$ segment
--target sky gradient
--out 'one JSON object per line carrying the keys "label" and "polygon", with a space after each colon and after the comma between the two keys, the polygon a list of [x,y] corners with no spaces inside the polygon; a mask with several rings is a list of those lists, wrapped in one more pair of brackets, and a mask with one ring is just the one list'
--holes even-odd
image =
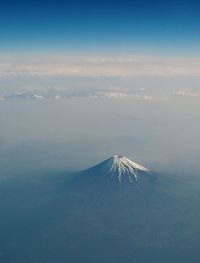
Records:
{"label": "sky gradient", "polygon": [[200,126],[198,120],[200,100],[200,3],[193,1],[150,1],[86,1],[32,1],[8,0],[0,2],[0,158],[0,171],[22,169],[25,165],[28,170],[44,166],[52,168],[77,168],[77,161],[86,167],[113,154],[125,154],[153,169],[158,171],[160,166],[164,171],[179,169],[184,172],[199,170],[199,140]]}
{"label": "sky gradient", "polygon": [[153,0],[154,1],[122,1],[118,2],[114,1],[79,1],[24,1],[8,0],[0,3],[0,53],[23,52],[35,52],[76,53],[101,53],[144,54],[189,55],[193,56],[199,54],[200,34],[200,16],[199,18],[200,4],[196,1],[169,1],[165,2]]}

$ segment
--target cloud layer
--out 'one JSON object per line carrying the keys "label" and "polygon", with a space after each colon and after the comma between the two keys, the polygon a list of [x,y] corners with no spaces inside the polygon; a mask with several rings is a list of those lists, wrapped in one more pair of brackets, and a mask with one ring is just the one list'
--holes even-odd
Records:
{"label": "cloud layer", "polygon": [[200,58],[180,58],[158,57],[140,57],[138,56],[126,57],[75,57],[63,56],[65,57],[57,56],[40,56],[0,56],[0,77],[21,76],[81,76],[104,77],[121,77],[144,76],[200,76]]}

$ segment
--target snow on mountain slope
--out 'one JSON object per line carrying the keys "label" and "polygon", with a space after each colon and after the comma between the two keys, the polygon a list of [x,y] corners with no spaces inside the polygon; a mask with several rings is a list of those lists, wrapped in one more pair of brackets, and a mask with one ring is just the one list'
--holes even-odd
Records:
{"label": "snow on mountain slope", "polygon": [[133,183],[134,181],[138,182],[140,180],[141,176],[148,175],[150,174],[150,171],[146,168],[134,162],[127,158],[128,157],[118,155],[114,155],[97,165],[85,171],[85,172],[89,172],[95,174],[99,174],[106,175],[112,178],[117,178],[118,182],[120,183],[123,181],[128,181],[129,183]]}
{"label": "snow on mountain slope", "polygon": [[128,175],[130,182],[132,182],[135,177],[136,181],[138,178],[138,174],[137,174],[139,171],[148,172],[148,169],[132,161],[126,157],[124,156],[118,156],[116,155],[112,157],[108,160],[112,162],[112,165],[109,171],[109,173],[113,174],[117,173],[118,175],[119,182],[121,182],[122,178],[122,176],[127,175]]}

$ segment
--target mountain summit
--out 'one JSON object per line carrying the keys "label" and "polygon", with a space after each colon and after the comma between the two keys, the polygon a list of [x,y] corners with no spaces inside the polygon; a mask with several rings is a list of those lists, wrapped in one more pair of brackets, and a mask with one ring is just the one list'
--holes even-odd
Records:
{"label": "mountain summit", "polygon": [[83,171],[85,173],[94,174],[92,175],[104,178],[109,178],[114,180],[118,182],[118,183],[122,183],[126,182],[128,183],[139,182],[143,177],[150,176],[150,171],[146,168],[132,161],[125,156],[117,155],[115,155],[94,166],[87,170]]}
{"label": "mountain summit", "polygon": [[110,162],[112,164],[110,169],[109,172],[109,173],[113,174],[117,173],[119,181],[120,183],[122,179],[122,176],[128,176],[131,183],[134,180],[132,179],[138,180],[138,172],[142,171],[143,172],[148,172],[148,169],[134,162],[127,158],[128,157],[115,155],[109,159],[108,162]]}

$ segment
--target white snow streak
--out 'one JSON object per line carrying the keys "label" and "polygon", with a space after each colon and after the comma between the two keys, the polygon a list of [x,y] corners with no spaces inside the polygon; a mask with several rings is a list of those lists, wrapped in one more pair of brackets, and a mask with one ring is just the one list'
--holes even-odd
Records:
{"label": "white snow streak", "polygon": [[109,173],[114,174],[118,174],[118,179],[120,183],[121,181],[123,176],[127,175],[131,184],[133,181],[133,177],[137,182],[138,178],[137,172],[139,171],[148,172],[148,169],[134,162],[133,162],[126,157],[124,156],[118,156],[116,155],[112,157],[107,161],[111,163]]}

